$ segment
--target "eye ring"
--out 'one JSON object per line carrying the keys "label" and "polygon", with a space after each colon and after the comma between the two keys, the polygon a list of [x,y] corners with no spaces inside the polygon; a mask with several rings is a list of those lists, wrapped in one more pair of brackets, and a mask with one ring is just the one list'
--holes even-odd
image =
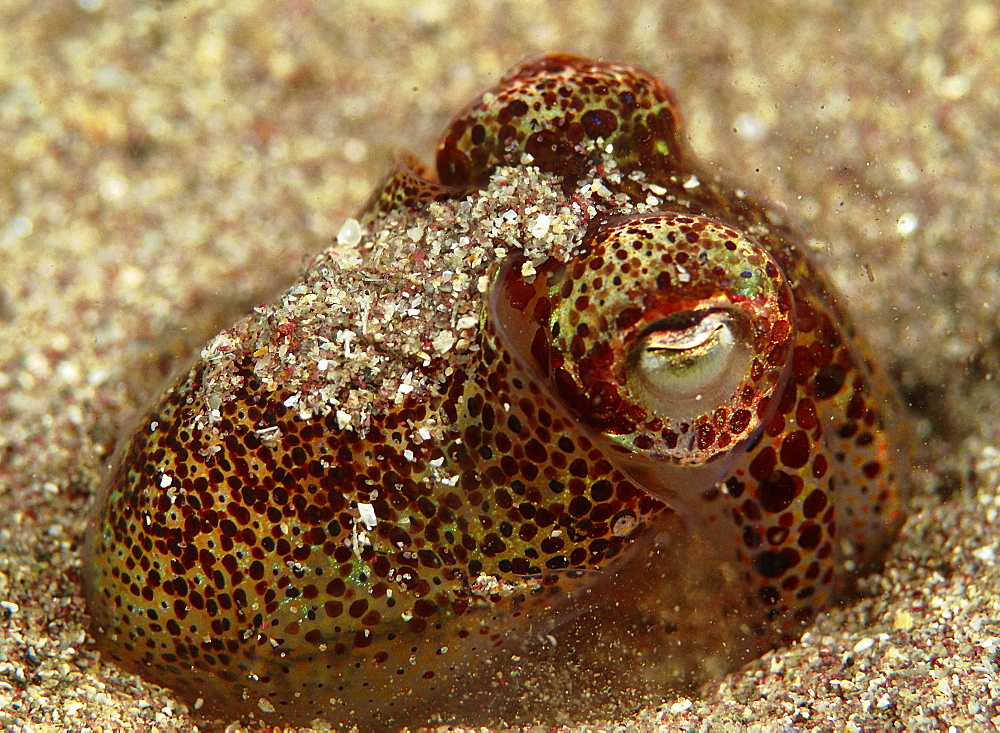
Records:
{"label": "eye ring", "polygon": [[745,377],[753,356],[746,344],[746,329],[737,311],[723,307],[711,307],[675,313],[648,326],[633,341],[626,355],[627,382],[629,389],[652,409],[663,416],[679,420],[692,419],[728,402]]}
{"label": "eye ring", "polygon": [[795,298],[780,261],[753,237],[718,221],[689,214],[662,212],[602,223],[587,234],[582,259],[566,269],[564,282],[549,284],[551,351],[529,346],[550,369],[553,388],[575,420],[628,457],[622,472],[634,477],[642,472],[669,495],[674,478],[662,473],[665,466],[705,471],[705,477],[720,477],[740,454],[739,447],[753,440],[772,419],[793,373],[792,355],[796,337]]}

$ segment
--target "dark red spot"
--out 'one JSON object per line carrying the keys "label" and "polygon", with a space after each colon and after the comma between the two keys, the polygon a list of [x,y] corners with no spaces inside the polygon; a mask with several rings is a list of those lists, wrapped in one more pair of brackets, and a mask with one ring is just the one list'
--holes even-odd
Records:
{"label": "dark red spot", "polygon": [[525,446],[525,454],[527,458],[537,463],[543,463],[547,461],[548,453],[542,444],[537,439],[531,439]]}
{"label": "dark red spot", "polygon": [[814,489],[806,499],[803,505],[804,516],[811,519],[817,516],[827,506],[827,497],[824,491],[820,489]]}
{"label": "dark red spot", "polygon": [[796,494],[796,487],[792,476],[780,470],[775,470],[758,485],[759,503],[764,510],[770,513],[776,513],[784,511],[794,499]]}
{"label": "dark red spot", "polygon": [[759,521],[762,517],[759,505],[753,500],[748,498],[739,506],[742,512],[748,520],[754,522]]}
{"label": "dark red spot", "polygon": [[826,475],[828,468],[828,463],[826,458],[822,454],[818,454],[813,461],[812,472],[813,478],[819,479]]}
{"label": "dark red spot", "polygon": [[752,477],[759,481],[763,481],[773,472],[777,465],[777,455],[772,447],[767,447],[760,450],[754,458],[749,467],[749,470]]}
{"label": "dark red spot", "polygon": [[814,524],[810,524],[801,530],[799,535],[798,544],[803,550],[813,550],[818,547],[822,537],[822,529],[820,525]]}
{"label": "dark red spot", "polygon": [[613,488],[610,482],[604,479],[602,479],[594,483],[591,489],[591,496],[594,501],[599,502],[607,501],[613,494]]}
{"label": "dark red spot", "polygon": [[700,450],[706,450],[712,446],[715,442],[716,436],[714,429],[709,425],[700,425],[698,428],[697,441],[697,445]]}
{"label": "dark red spot", "polygon": [[854,393],[848,403],[846,414],[849,419],[854,420],[859,420],[865,416],[865,411],[866,411],[864,398],[859,393]]}
{"label": "dark red spot", "polygon": [[798,430],[787,435],[783,438],[780,450],[780,454],[781,462],[787,467],[793,469],[797,469],[805,466],[809,459],[810,446],[810,442],[808,437],[804,431]]}
{"label": "dark red spot", "polygon": [[618,122],[616,116],[610,111],[605,109],[589,110],[582,115],[580,121],[588,137],[595,139],[600,137],[607,139],[618,127]]}
{"label": "dark red spot", "polygon": [[758,574],[766,578],[779,578],[798,563],[800,557],[798,552],[789,548],[782,550],[770,550],[757,555],[754,559],[754,566]]}
{"label": "dark red spot", "polygon": [[520,117],[527,113],[529,109],[527,104],[523,100],[517,99],[507,105],[506,109],[512,117]]}
{"label": "dark red spot", "polygon": [[731,497],[736,498],[740,497],[742,495],[745,488],[745,484],[734,477],[729,477],[725,483],[727,492]]}
{"label": "dark red spot", "polygon": [[635,324],[643,316],[643,310],[638,307],[627,307],[619,313],[615,321],[617,329],[623,331]]}
{"label": "dark red spot", "polygon": [[588,474],[586,461],[578,458],[569,464],[569,471],[572,476],[581,478],[585,478]]}
{"label": "dark red spot", "polygon": [[506,545],[497,533],[488,533],[482,543],[480,549],[488,557],[503,553],[506,549]]}
{"label": "dark red spot", "polygon": [[414,613],[418,616],[425,618],[431,617],[437,613],[437,607],[435,603],[426,599],[419,599],[414,604]]}
{"label": "dark red spot", "polygon": [[747,409],[739,409],[733,413],[729,421],[729,431],[735,435],[740,435],[748,428],[752,415]]}
{"label": "dark red spot", "polygon": [[814,366],[809,352],[807,348],[803,346],[796,346],[792,352],[791,367],[795,382],[801,384],[805,383],[814,370]]}
{"label": "dark red spot", "polygon": [[577,517],[582,517],[589,513],[591,507],[591,503],[585,496],[576,496],[570,503],[568,508],[570,515]]}
{"label": "dark red spot", "polygon": [[845,379],[845,374],[842,368],[835,364],[828,364],[817,371],[814,384],[814,395],[816,399],[827,399],[837,394],[843,386]]}

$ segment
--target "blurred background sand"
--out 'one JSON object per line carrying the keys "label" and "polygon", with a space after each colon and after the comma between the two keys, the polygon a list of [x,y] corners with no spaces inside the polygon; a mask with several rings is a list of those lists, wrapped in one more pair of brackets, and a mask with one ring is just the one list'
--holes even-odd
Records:
{"label": "blurred background sand", "polygon": [[771,728],[994,728],[999,725],[1000,577],[995,554],[1000,541],[1000,399],[997,395],[1000,231],[1000,11],[992,0],[926,0],[898,4],[835,0],[698,0],[618,3],[587,0],[333,3],[244,1],[225,3],[6,0],[0,8],[0,626],[0,725],[13,729],[47,727],[190,728],[192,721],[173,697],[101,663],[88,646],[77,553],[87,502],[131,413],[155,393],[166,374],[214,333],[290,283],[306,256],[323,248],[389,169],[393,150],[408,146],[426,160],[448,119],[513,65],[539,53],[562,50],[641,65],[675,87],[698,154],[780,203],[806,227],[859,323],[906,397],[918,447],[914,514],[884,573],[865,582],[868,595],[820,620],[799,644],[769,656],[690,700],[666,694],[662,705],[598,727]]}

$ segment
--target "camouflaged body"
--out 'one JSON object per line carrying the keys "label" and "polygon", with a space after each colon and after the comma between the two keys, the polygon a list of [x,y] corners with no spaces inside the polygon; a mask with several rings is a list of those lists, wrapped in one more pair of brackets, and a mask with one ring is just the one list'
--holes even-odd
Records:
{"label": "camouflaged body", "polygon": [[[337,390],[321,392],[325,370],[302,356],[304,333],[324,316],[316,308],[298,322],[260,313],[227,332],[225,353],[205,356],[157,403],[123,447],[98,501],[86,542],[86,593],[102,654],[191,699],[205,700],[204,714],[302,722],[315,718],[365,728],[510,715],[523,695],[547,699],[541,670],[557,668],[584,680],[621,670],[620,684],[646,692],[697,682],[791,639],[863,570],[878,562],[904,518],[902,438],[892,416],[899,410],[822,276],[803,250],[803,237],[771,209],[701,168],[684,145],[674,95],[656,79],[631,68],[551,55],[517,69],[452,124],[439,147],[436,179],[407,158],[364,213],[351,271],[384,297],[414,283],[383,271],[378,242],[393,242],[404,273],[428,256],[430,230],[443,231],[520,169],[552,184],[546,211],[573,211],[566,247],[548,252],[503,250],[472,267],[470,287],[426,293],[439,314],[467,303],[474,320],[456,319],[454,346],[407,355],[412,382],[388,379],[395,364],[390,333],[377,343],[359,327],[354,349],[369,344],[379,358],[338,374]],[[610,320],[595,293],[618,277],[657,284],[658,271],[684,272],[711,290],[713,269],[699,266],[699,248],[730,233],[760,243],[786,289],[769,343],[782,345],[755,355],[767,388],[746,391],[696,427],[666,424],[623,403],[615,375],[603,371],[592,336],[623,325],[621,312]],[[690,445],[726,471],[716,482],[672,470],[657,488],[645,485],[627,453],[696,435]],[[618,218],[663,213],[687,236],[669,251],[623,247],[602,233]],[[304,278],[302,301],[328,287],[313,273],[334,269],[344,250],[319,256]],[[365,317],[343,306],[341,321]]]}

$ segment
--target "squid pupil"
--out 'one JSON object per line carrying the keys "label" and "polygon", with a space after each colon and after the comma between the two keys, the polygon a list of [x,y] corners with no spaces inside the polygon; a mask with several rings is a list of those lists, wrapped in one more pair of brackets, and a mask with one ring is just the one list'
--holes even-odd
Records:
{"label": "squid pupil", "polygon": [[648,327],[642,335],[643,338],[654,332],[671,331],[675,331],[679,332],[689,330],[698,325],[710,314],[720,309],[701,309],[703,310],[685,311],[678,312],[665,317]]}

